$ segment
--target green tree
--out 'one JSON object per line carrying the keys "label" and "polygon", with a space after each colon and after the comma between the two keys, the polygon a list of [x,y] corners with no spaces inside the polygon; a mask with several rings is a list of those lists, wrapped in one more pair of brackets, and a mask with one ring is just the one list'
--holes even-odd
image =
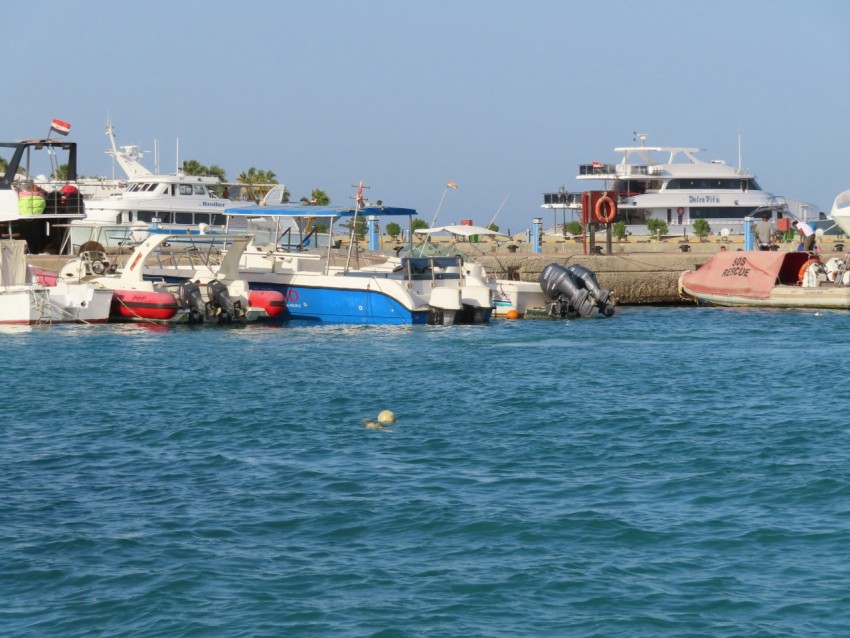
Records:
{"label": "green tree", "polygon": [[331,202],[330,198],[325,191],[318,189],[313,189],[309,199],[305,196],[300,199],[301,203],[309,205],[326,206],[330,204]]}
{"label": "green tree", "polygon": [[701,218],[694,221],[693,226],[694,234],[702,241],[706,238],[711,230],[711,228],[707,220]]}
{"label": "green tree", "polygon": [[197,160],[191,159],[193,160],[184,160],[182,167],[182,171],[185,175],[200,176],[207,175],[208,169],[207,167],[201,164]]}
{"label": "green tree", "polygon": [[412,231],[419,229],[425,229],[430,228],[428,224],[425,220],[420,218],[413,219],[412,226]]}
{"label": "green tree", "polygon": [[399,224],[395,222],[390,222],[386,224],[386,232],[392,239],[396,240],[401,232],[401,228]]}
{"label": "green tree", "polygon": [[255,197],[261,199],[270,190],[272,185],[278,184],[275,173],[272,171],[261,170],[254,167],[250,167],[247,172],[240,173],[237,179],[237,183],[246,184],[253,192]]}
{"label": "green tree", "polygon": [[647,222],[647,228],[649,232],[653,237],[657,235],[666,235],[669,231],[667,223],[665,221],[658,219],[648,219]]}
{"label": "green tree", "polygon": [[0,157],[0,173],[6,174],[5,173],[8,168],[8,160],[5,158]]}

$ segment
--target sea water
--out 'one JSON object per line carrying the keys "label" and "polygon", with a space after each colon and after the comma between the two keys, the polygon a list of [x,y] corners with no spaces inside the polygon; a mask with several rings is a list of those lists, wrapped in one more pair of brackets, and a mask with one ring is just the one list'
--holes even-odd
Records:
{"label": "sea water", "polygon": [[[623,307],[611,319],[495,321],[490,326],[405,328],[292,325],[234,327],[55,326],[0,331],[4,379],[0,460],[0,633],[4,637],[357,636],[395,637],[516,636],[838,636],[850,633],[850,429],[847,422],[848,313]],[[364,423],[386,408],[398,417],[386,430],[367,429]]]}

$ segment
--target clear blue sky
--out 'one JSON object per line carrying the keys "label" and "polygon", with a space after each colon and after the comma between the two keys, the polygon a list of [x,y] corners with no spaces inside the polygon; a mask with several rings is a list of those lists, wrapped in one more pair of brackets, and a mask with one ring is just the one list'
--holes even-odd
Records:
{"label": "clear blue sky", "polygon": [[449,179],[459,185],[446,196],[438,222],[489,223],[507,196],[495,223],[516,233],[541,214],[542,193],[564,185],[575,191],[579,163],[617,160],[613,147],[631,144],[633,131],[649,133],[648,145],[700,146],[703,158],[737,163],[740,133],[743,165],[755,173],[764,189],[828,209],[837,193],[850,187],[850,81],[850,4],[843,0],[776,1],[732,0],[585,0],[467,1],[327,0],[247,2],[152,0],[142,3],[38,0],[4,7],[7,57],[1,71],[3,91],[2,140],[44,136],[53,116],[68,121],[81,148],[81,171],[87,175],[113,175],[104,129],[107,115],[114,121],[119,143],[159,149],[160,168],[169,173],[175,169],[178,137],[180,158],[223,166],[230,180],[251,166],[273,171],[296,199],[322,187],[338,205],[351,203],[352,185],[363,179],[371,199],[414,208],[430,223]]}

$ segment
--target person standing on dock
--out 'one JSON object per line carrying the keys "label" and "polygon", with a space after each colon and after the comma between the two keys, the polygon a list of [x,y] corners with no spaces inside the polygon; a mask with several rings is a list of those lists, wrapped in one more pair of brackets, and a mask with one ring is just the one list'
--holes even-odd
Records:
{"label": "person standing on dock", "polygon": [[795,220],[792,222],[792,226],[799,230],[801,241],[803,245],[803,252],[814,252],[816,235],[812,226],[805,222],[799,222]]}
{"label": "person standing on dock", "polygon": [[757,250],[770,250],[770,246],[773,242],[774,233],[773,229],[773,225],[770,219],[770,214],[765,211],[762,215],[762,220],[755,225],[755,234],[757,242]]}

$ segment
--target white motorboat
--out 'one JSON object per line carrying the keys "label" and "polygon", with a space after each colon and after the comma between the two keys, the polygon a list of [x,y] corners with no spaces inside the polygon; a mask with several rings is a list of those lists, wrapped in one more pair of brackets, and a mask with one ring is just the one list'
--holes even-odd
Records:
{"label": "white motorboat", "polygon": [[[416,215],[412,209],[365,205],[353,208],[272,204],[265,202],[260,208],[227,208],[228,229],[254,234],[254,240],[240,259],[239,276],[249,282],[251,291],[278,291],[284,295],[286,307],[280,319],[360,324],[480,324],[489,321],[493,307],[491,289],[474,281],[466,280],[462,257],[407,257],[396,260],[381,257],[378,264],[360,264],[362,256],[355,247],[356,241],[350,242],[347,253],[332,240],[334,223],[341,218],[360,218],[384,218]],[[171,281],[185,277],[180,269],[158,267],[147,270],[152,275],[161,276]]]}
{"label": "white motorboat", "polygon": [[[538,282],[531,282],[509,279],[500,279],[489,276],[482,265],[467,257],[464,261],[464,273],[467,280],[478,282],[492,291],[494,309],[493,316],[509,318],[548,314],[549,300]],[[429,238],[434,234],[446,233],[455,238],[460,238],[466,242],[478,237],[488,236],[497,240],[510,240],[509,236],[491,229],[473,225],[461,224],[418,229],[414,233],[424,238]],[[412,255],[421,255],[456,254],[451,248],[447,251],[427,241],[412,248]]]}
{"label": "white motorboat", "polygon": [[108,321],[112,293],[96,284],[88,282],[71,282],[58,277],[51,286],[40,282],[26,261],[26,241],[14,240],[0,240],[0,323],[9,324],[90,323],[102,323]]}
{"label": "white motorboat", "polygon": [[844,234],[850,235],[850,190],[846,190],[839,194],[835,199],[832,205],[830,216],[836,225],[840,227]]}

